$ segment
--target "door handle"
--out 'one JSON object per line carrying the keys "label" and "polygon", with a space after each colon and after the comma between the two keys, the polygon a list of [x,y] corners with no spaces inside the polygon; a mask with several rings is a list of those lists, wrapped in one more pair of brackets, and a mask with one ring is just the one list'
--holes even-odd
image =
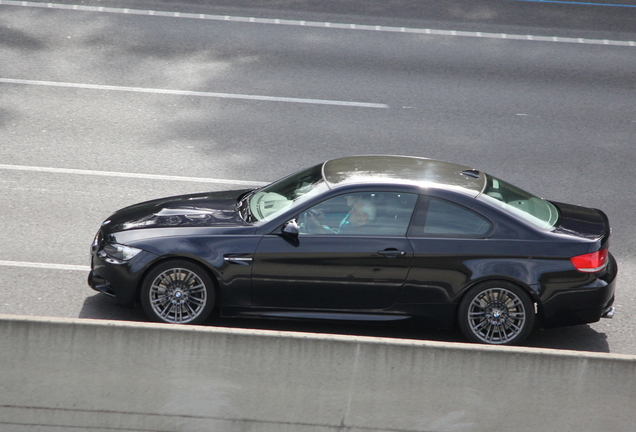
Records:
{"label": "door handle", "polygon": [[377,252],[380,255],[390,258],[402,256],[406,255],[406,252],[401,250],[393,249],[384,249],[386,250],[381,250]]}

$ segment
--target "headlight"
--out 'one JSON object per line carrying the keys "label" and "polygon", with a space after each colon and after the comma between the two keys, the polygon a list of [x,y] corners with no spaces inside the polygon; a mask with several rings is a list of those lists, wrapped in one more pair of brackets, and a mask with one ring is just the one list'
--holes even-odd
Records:
{"label": "headlight", "polygon": [[123,264],[123,262],[129,261],[143,250],[135,248],[129,246],[113,243],[107,243],[99,253],[99,257],[110,263],[117,264]]}

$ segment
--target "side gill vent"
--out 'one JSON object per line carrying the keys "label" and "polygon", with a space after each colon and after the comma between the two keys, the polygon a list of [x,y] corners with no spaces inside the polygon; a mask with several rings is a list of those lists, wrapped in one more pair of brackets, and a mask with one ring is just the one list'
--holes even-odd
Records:
{"label": "side gill vent", "polygon": [[481,173],[477,170],[473,169],[469,170],[465,170],[463,172],[462,170],[460,174],[473,178],[479,178],[480,174]]}

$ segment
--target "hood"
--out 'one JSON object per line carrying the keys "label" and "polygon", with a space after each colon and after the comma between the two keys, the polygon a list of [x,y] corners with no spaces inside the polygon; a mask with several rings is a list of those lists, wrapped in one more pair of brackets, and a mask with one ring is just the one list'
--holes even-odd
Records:
{"label": "hood", "polygon": [[238,198],[249,190],[237,190],[176,196],[149,201],[124,208],[116,212],[103,222],[102,227],[105,234],[136,229],[176,227],[240,226],[248,225],[237,212],[237,204]]}
{"label": "hood", "polygon": [[566,234],[593,240],[600,239],[602,243],[606,243],[609,237],[610,231],[610,227],[608,218],[601,210],[556,202],[551,202],[560,210],[560,218],[554,232],[561,234]]}

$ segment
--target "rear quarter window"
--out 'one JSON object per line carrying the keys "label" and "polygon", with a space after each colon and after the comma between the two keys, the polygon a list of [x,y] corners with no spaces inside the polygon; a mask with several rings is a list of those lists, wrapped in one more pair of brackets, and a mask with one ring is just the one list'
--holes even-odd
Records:
{"label": "rear quarter window", "polygon": [[410,235],[421,237],[481,238],[486,237],[492,228],[492,224],[489,220],[477,213],[463,206],[446,200],[435,198],[429,198],[423,209],[416,214]]}

